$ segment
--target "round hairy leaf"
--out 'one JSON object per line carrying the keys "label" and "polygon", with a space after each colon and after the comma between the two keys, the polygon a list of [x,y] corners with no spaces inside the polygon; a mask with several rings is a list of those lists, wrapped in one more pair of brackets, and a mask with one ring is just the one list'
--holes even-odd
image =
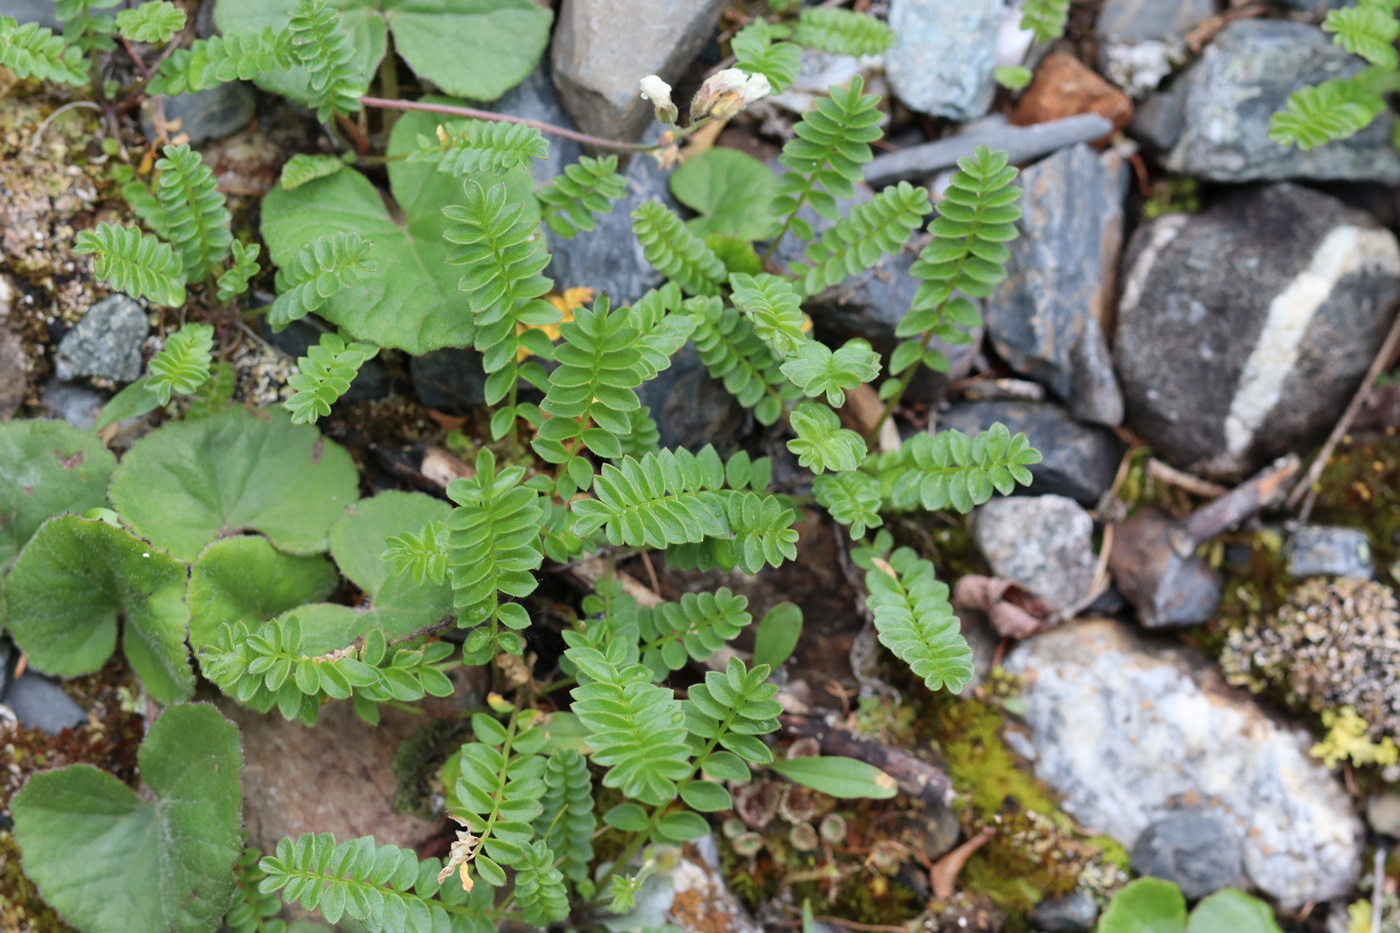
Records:
{"label": "round hairy leaf", "polygon": [[453,595],[449,582],[416,584],[410,572],[396,572],[392,562],[382,559],[390,536],[421,532],[428,523],[446,519],[451,506],[426,494],[390,491],[356,502],[335,525],[330,536],[332,554],[343,574],[364,591],[368,602],[359,608],[317,603],[294,610],[302,626],[305,653],[314,654],[339,648],[372,630],[380,630],[390,640],[405,637],[452,614]]}
{"label": "round hairy leaf", "polygon": [[1200,901],[1192,911],[1187,926],[1187,933],[1279,933],[1280,928],[1274,915],[1268,904],[1235,888],[1225,888],[1214,893]]}
{"label": "round hairy leaf", "polygon": [[797,783],[837,798],[863,798],[884,799],[896,795],[897,785],[893,778],[878,768],[855,759],[836,756],[823,756],[774,761],[766,766]]}
{"label": "round hairy leaf", "polygon": [[701,214],[689,223],[693,231],[702,236],[715,233],[747,240],[761,239],[771,234],[775,225],[770,206],[776,191],[776,180],[769,168],[755,158],[735,149],[716,147],[688,160],[673,173],[670,180],[671,191],[677,200]]}
{"label": "round hairy leaf", "polygon": [[72,925],[89,933],[127,933],[138,930],[178,933],[213,933],[228,909],[237,879],[232,869],[241,851],[239,770],[241,766],[238,729],[209,704],[170,706],[152,726],[138,754],[139,769],[151,797],[144,800],[112,775],[85,764],[34,775],[12,802],[15,838],[21,851],[24,871],[38,887],[42,897]]}
{"label": "round hairy leaf", "polygon": [[123,646],[128,659],[152,696],[167,703],[190,697],[194,688],[185,643],[188,615],[184,600],[185,565],[123,529],[99,520],[87,520],[75,515],[60,515],[43,524],[24,548],[5,581],[8,629],[35,669],[69,678],[97,671],[115,650],[118,614],[124,619]]}
{"label": "round hairy leaf", "polygon": [[[552,15],[533,0],[329,0],[329,6],[339,9],[356,54],[356,67],[367,83],[386,51],[386,29],[393,33],[394,46],[416,74],[450,93],[479,100],[494,100],[530,75],[548,42]],[[214,17],[222,33],[255,33],[269,25],[285,30],[297,0],[219,0]],[[306,99],[310,89],[304,68],[257,78],[258,85],[285,95]]]}
{"label": "round hairy leaf", "polygon": [[[343,231],[352,231],[375,245],[369,256],[377,269],[359,275],[355,284],[330,297],[317,312],[354,338],[419,355],[441,347],[470,345],[476,328],[458,289],[460,270],[445,263],[452,245],[442,238],[450,223],[440,209],[464,201],[463,180],[437,170],[431,163],[400,160],[389,164],[390,189],[404,216],[392,218],[378,190],[360,173],[348,169],[303,184],[290,191],[276,188],[269,192],[262,204],[262,230],[272,261],[280,267],[294,262],[302,246]],[[403,114],[395,124],[387,151],[392,157],[416,150],[418,136],[432,138],[439,123],[449,127],[461,124],[438,115],[418,112]],[[526,204],[526,220],[539,218],[530,173],[518,167],[502,177],[468,175],[484,185],[507,183],[511,202]]]}
{"label": "round hairy leaf", "polygon": [[184,560],[194,560],[211,541],[246,531],[261,531],[280,550],[302,554],[325,552],[329,527],[357,495],[358,476],[348,454],[309,425],[293,425],[284,411],[276,410],[257,416],[236,408],[195,422],[171,422],[136,442],[113,474],[110,497],[121,517],[138,533]]}
{"label": "round hairy leaf", "polygon": [[192,566],[189,584],[190,642],[195,650],[214,641],[223,623],[246,622],[251,628],[297,606],[323,599],[334,589],[339,580],[334,567],[325,557],[288,555],[278,551],[262,536],[239,536],[214,542],[204,549]]}
{"label": "round hairy leaf", "polygon": [[92,435],[61,422],[26,420],[0,423],[0,566],[16,554],[44,520],[55,514],[68,511],[81,512],[105,504],[105,493],[117,459]]}
{"label": "round hairy leaf", "polygon": [[1102,916],[1098,928],[1101,933],[1183,933],[1186,926],[1186,904],[1178,885],[1156,878],[1140,878],[1128,884],[1115,896]]}

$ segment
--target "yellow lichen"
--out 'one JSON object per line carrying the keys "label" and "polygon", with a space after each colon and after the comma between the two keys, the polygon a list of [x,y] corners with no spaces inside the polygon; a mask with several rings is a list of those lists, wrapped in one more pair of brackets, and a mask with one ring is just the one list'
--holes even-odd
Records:
{"label": "yellow lichen", "polygon": [[1400,748],[1388,737],[1384,737],[1378,742],[1371,742],[1367,736],[1369,725],[1358,715],[1353,707],[1347,706],[1338,711],[1326,710],[1321,714],[1322,722],[1328,729],[1327,735],[1310,749],[1312,757],[1321,758],[1328,768],[1334,768],[1341,760],[1348,760],[1354,765],[1371,765],[1390,766],[1400,761]]}

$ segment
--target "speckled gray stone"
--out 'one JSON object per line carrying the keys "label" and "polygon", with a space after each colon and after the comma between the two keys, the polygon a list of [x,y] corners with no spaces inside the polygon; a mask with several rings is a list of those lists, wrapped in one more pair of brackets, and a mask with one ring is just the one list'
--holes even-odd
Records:
{"label": "speckled gray stone", "polygon": [[974,541],[996,576],[1009,580],[1039,596],[1055,610],[1071,607],[1086,595],[1094,580],[1097,562],[1092,540],[1093,520],[1083,508],[1071,499],[1056,495],[1016,496],[995,499],[975,509],[972,525]]}
{"label": "speckled gray stone", "polygon": [[1392,118],[1387,113],[1351,138],[1306,151],[1276,144],[1267,138],[1270,116],[1283,107],[1290,93],[1330,78],[1350,76],[1365,64],[1361,59],[1334,45],[1327,33],[1309,24],[1279,20],[1254,19],[1237,21],[1224,29],[1172,88],[1182,95],[1184,118],[1182,136],[1165,160],[1168,170],[1221,183],[1271,179],[1366,180],[1400,184],[1400,153],[1391,143]]}
{"label": "speckled gray stone", "polygon": [[1094,29],[1099,47],[1100,67],[1109,78],[1136,97],[1153,89],[1177,66],[1185,62],[1189,56],[1185,41],[1186,34],[1216,12],[1216,0],[1106,0]]}
{"label": "speckled gray stone", "polygon": [[55,367],[58,378],[65,381],[80,377],[101,377],[124,383],[133,381],[140,376],[142,364],[142,344],[148,331],[148,324],[145,313],[137,302],[123,294],[114,294],[94,305],[79,323],[63,336],[57,349]]}
{"label": "speckled gray stone", "polygon": [[1296,529],[1290,537],[1286,549],[1288,575],[1298,578],[1325,575],[1371,578],[1374,572],[1372,548],[1367,534],[1360,529],[1337,526],[1305,525]]}
{"label": "speckled gray stone", "polygon": [[892,0],[888,21],[895,34],[895,43],[886,53],[886,75],[898,97],[911,109],[934,116],[943,116],[964,122],[985,115],[992,102],[996,88],[993,76],[997,35],[1003,15],[1003,0]]}
{"label": "speckled gray stone", "polygon": [[194,145],[210,140],[221,139],[245,129],[250,125],[256,111],[256,95],[251,85],[240,81],[231,81],[200,92],[150,98],[142,105],[142,128],[148,139],[158,139],[155,118],[155,106],[163,104],[165,121],[180,121],[179,131],[171,130],[169,135],[184,134],[189,136],[189,142]]}

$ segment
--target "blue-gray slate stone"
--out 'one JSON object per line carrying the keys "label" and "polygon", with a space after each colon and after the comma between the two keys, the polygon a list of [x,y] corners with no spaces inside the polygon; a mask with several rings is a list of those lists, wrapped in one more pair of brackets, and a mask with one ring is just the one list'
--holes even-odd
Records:
{"label": "blue-gray slate stone", "polygon": [[1007,152],[1011,164],[1017,164],[1040,157],[1067,146],[1100,138],[1113,131],[1113,123],[1107,118],[1097,113],[1084,113],[1029,126],[1014,126],[998,115],[988,117],[968,127],[957,135],[931,142],[905,147],[899,151],[881,154],[865,165],[863,172],[866,183],[881,186],[907,179],[924,178],[954,166],[963,158],[971,157],[978,145]]}
{"label": "blue-gray slate stone", "polygon": [[1305,151],[1293,146],[1283,147],[1267,139],[1270,117],[1283,107],[1289,94],[1333,77],[1348,77],[1366,63],[1335,45],[1324,31],[1308,24],[1279,20],[1249,19],[1230,24],[1179,79],[1173,90],[1183,96],[1183,135],[1164,161],[1172,172],[1220,182],[1236,182],[1273,179],[1362,180],[1400,184],[1400,153],[1392,144],[1392,117],[1387,113],[1349,139]]}
{"label": "blue-gray slate stone", "polygon": [[731,452],[736,438],[747,422],[748,414],[721,382],[710,377],[693,343],[689,342],[672,360],[672,365],[636,390],[642,405],[650,408],[650,416],[657,423],[661,448],[683,447],[695,452],[711,442],[723,453]]}
{"label": "blue-gray slate stone", "polygon": [[410,374],[414,389],[421,402],[428,407],[451,414],[462,414],[485,403],[485,385],[487,377],[483,367],[481,354],[474,350],[458,348],[444,348],[410,359]]}
{"label": "blue-gray slate stone", "polygon": [[231,81],[203,91],[169,96],[157,96],[146,101],[142,106],[141,119],[143,131],[149,140],[157,140],[156,106],[163,103],[164,117],[168,124],[176,120],[180,121],[178,130],[170,129],[168,135],[186,134],[191,145],[226,137],[245,129],[249,126],[256,112],[256,96],[252,87],[245,82]]}
{"label": "blue-gray slate stone", "polygon": [[31,670],[10,684],[2,702],[13,711],[23,728],[39,729],[50,735],[55,735],[67,728],[76,728],[87,723],[87,715],[62,689],[56,682]]}
{"label": "blue-gray slate stone", "polygon": [[1114,376],[1107,343],[1098,321],[1111,319],[1115,271],[1123,237],[1123,202],[1127,192],[1128,170],[1124,160],[1112,151],[1101,156],[1082,143],[1058,152],[1021,173],[1021,236],[1010,244],[1009,275],[985,302],[986,327],[996,352],[1016,371],[1040,381],[1068,403],[1072,414],[1081,420],[1117,426],[1123,419],[1123,400]]}
{"label": "blue-gray slate stone", "polygon": [[1037,904],[1032,913],[1031,926],[1042,933],[1090,933],[1100,912],[1094,894],[1086,888],[1081,887],[1066,895],[1046,899]]}
{"label": "blue-gray slate stone", "polygon": [[888,20],[895,34],[895,43],[886,53],[886,74],[894,91],[906,105],[917,112],[964,121],[985,115],[992,102],[996,87],[993,77],[997,36],[1004,13],[1003,0],[892,0]]}
{"label": "blue-gray slate stone", "polygon": [[132,382],[140,376],[142,365],[142,345],[149,329],[145,313],[139,304],[128,296],[118,293],[110,296],[94,305],[79,323],[64,335],[58,346],[55,363],[57,377],[65,381],[80,377],[100,377],[123,383]]}
{"label": "blue-gray slate stone", "polygon": [[1371,578],[1374,572],[1372,548],[1367,534],[1360,529],[1338,526],[1305,525],[1298,528],[1290,537],[1286,550],[1288,575],[1298,578],[1322,575]]}
{"label": "blue-gray slate stone", "polygon": [[86,431],[91,430],[101,409],[106,403],[106,397],[88,386],[52,379],[45,385],[42,398],[44,406],[54,415],[74,427]]}
{"label": "blue-gray slate stone", "polygon": [[1138,837],[1132,849],[1131,868],[1139,874],[1163,879],[1177,884],[1188,901],[1195,901],[1226,887],[1246,888],[1249,884],[1243,865],[1242,841],[1237,830],[1223,815],[1209,810],[1195,811],[1187,810],[1164,817],[1149,825]]}
{"label": "blue-gray slate stone", "polygon": [[1100,13],[1095,30],[1099,48],[1100,67],[1108,77],[1135,97],[1154,89],[1175,67],[1185,62],[1189,56],[1185,41],[1187,34],[1215,13],[1216,0],[1107,0]]}
{"label": "blue-gray slate stone", "polygon": [[1334,426],[1384,339],[1400,289],[1400,248],[1394,235],[1366,214],[1324,194],[1291,183],[1242,188],[1198,215],[1169,214],[1141,226],[1127,246],[1114,348],[1130,426],[1164,459],[1180,468],[1221,481],[1240,480],[1284,453],[1299,451]]}

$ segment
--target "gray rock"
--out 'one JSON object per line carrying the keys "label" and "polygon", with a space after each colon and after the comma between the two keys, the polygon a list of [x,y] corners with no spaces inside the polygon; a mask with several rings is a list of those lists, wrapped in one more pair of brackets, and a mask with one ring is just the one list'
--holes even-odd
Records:
{"label": "gray rock", "polygon": [[999,421],[1013,433],[1024,432],[1033,446],[1043,454],[1042,462],[1031,467],[1033,482],[1028,491],[1036,495],[1063,495],[1091,508],[1111,486],[1125,446],[1112,432],[1099,426],[1086,425],[1074,420],[1063,408],[1048,402],[989,400],[955,403],[940,420],[936,428],[954,428],[970,434],[984,430]]}
{"label": "gray rock", "polygon": [[899,151],[880,155],[864,166],[864,178],[870,185],[883,186],[904,179],[922,178],[955,166],[959,159],[972,156],[976,147],[983,145],[1008,152],[1011,163],[1016,164],[1048,154],[1066,146],[1103,137],[1113,130],[1112,120],[1095,113],[1085,113],[1028,126],[1012,126],[999,116],[986,118],[958,135],[936,141],[906,147]]}
{"label": "gray rock", "polygon": [[1250,473],[1282,454],[1299,448],[1335,423],[1378,349],[1391,319],[1390,304],[1400,293],[1400,249],[1393,234],[1335,199],[1289,183],[1240,191],[1200,214],[1165,216],[1147,224],[1134,235],[1126,255],[1116,338],[1116,357],[1130,424],[1164,459],[1191,472],[1229,481]]}
{"label": "gray rock", "polygon": [[1009,732],[1008,739],[1032,760],[1037,775],[1063,796],[1063,808],[1088,831],[1106,833],[1132,849],[1151,825],[1191,804],[1236,830],[1247,880],[1288,909],[1348,892],[1361,873],[1365,831],[1339,781],[1307,752],[1315,740],[1303,729],[1278,723],[1245,694],[1225,687],[1215,666],[1192,650],[1150,643],[1119,622],[1099,621],[1066,625],[1020,643],[1007,658],[1006,670],[1027,677],[1022,697],[1029,736]]}
{"label": "gray rock", "polygon": [[1375,832],[1393,838],[1400,838],[1400,795],[1393,791],[1384,791],[1368,798],[1366,806],[1366,818],[1368,823]]}
{"label": "gray rock", "polygon": [[55,681],[30,669],[11,683],[4,697],[4,703],[16,716],[23,727],[31,729],[39,729],[50,735],[56,735],[68,728],[76,728],[87,723],[87,713],[69,697]]}
{"label": "gray rock", "polygon": [[[899,254],[883,257],[872,267],[850,279],[809,299],[804,305],[821,337],[840,342],[852,337],[864,338],[888,360],[898,342],[894,330],[910,307],[920,282],[907,274],[923,244],[909,243]],[[939,339],[932,340],[928,346],[943,353],[949,364],[948,373],[937,373],[921,367],[904,398],[916,402],[929,402],[938,397],[949,383],[970,373],[984,330],[980,325],[970,330],[968,342],[955,344]]]}
{"label": "gray rock", "polygon": [[15,646],[8,636],[0,636],[0,702],[2,704],[12,681],[13,662],[17,661]]}
{"label": "gray rock", "polygon": [[546,272],[561,290],[576,286],[587,286],[610,296],[614,307],[632,303],[647,291],[663,283],[665,277],[648,262],[631,228],[631,212],[646,200],[659,200],[672,210],[680,210],[668,190],[668,173],[659,169],[655,159],[645,154],[633,157],[625,172],[627,194],[614,203],[610,213],[599,216],[594,231],[576,234],[571,240],[560,237],[551,230],[547,233],[552,259]]}
{"label": "gray rock", "polygon": [[101,409],[106,404],[106,399],[100,392],[83,385],[63,382],[55,379],[45,385],[42,398],[44,406],[56,417],[81,430],[91,430]]}
{"label": "gray rock", "polygon": [[661,448],[683,447],[695,451],[712,442],[722,452],[733,446],[734,438],[747,422],[747,413],[721,382],[709,376],[693,343],[689,342],[672,360],[672,365],[636,390],[641,403],[651,409],[651,416],[658,426]]}
{"label": "gray rock", "polygon": [[1098,154],[1082,143],[1058,152],[1021,173],[1021,236],[1010,244],[1009,275],[985,302],[986,331],[999,355],[1018,372],[1041,381],[1070,404],[1071,411],[1080,419],[1113,425],[1121,422],[1124,406],[1112,370],[1108,348],[1101,329],[1089,322],[1110,319],[1114,288],[1113,277],[1123,237],[1123,200],[1127,192],[1128,168],[1117,153]]}
{"label": "gray rock", "polygon": [[142,365],[142,344],[149,329],[145,313],[137,302],[124,294],[114,294],[94,305],[79,323],[63,336],[57,349],[55,367],[58,378],[65,381],[84,376],[105,378],[124,383],[133,381],[140,376]]}
{"label": "gray rock", "polygon": [[[648,0],[564,0],[553,36],[552,60],[555,80],[565,107],[581,130],[607,139],[637,139],[654,119],[653,105],[640,97],[639,81],[643,77],[654,73],[673,86],[708,39],[725,0],[675,0],[663,4]],[[676,101],[684,109],[689,102]]]}
{"label": "gray rock", "polygon": [[410,374],[415,392],[422,403],[430,408],[452,414],[462,414],[485,403],[485,385],[487,377],[483,369],[481,355],[473,349],[444,348],[410,360]]}
{"label": "gray rock", "polygon": [[1150,825],[1139,836],[1132,850],[1131,868],[1139,874],[1164,879],[1177,884],[1188,901],[1194,901],[1225,887],[1244,888],[1248,883],[1243,871],[1241,842],[1236,828],[1219,814],[1211,811],[1186,810],[1163,817]]}
{"label": "gray rock", "polygon": [[1371,578],[1374,573],[1371,545],[1367,534],[1359,529],[1337,526],[1305,525],[1297,529],[1290,537],[1286,551],[1288,572],[1290,576],[1301,578],[1310,576],[1325,575]]}
{"label": "gray rock", "polygon": [[1136,97],[1153,89],[1178,65],[1183,63],[1189,55],[1184,38],[1190,31],[1215,13],[1215,0],[1107,0],[1100,13],[1095,30],[1100,52],[1100,67],[1109,78]]}
{"label": "gray rock", "polygon": [[0,16],[9,16],[14,18],[20,23],[33,22],[50,29],[61,31],[62,26],[57,17],[55,0],[0,0]]}
{"label": "gray rock", "polygon": [[1165,152],[1175,146],[1181,135],[1184,122],[1183,104],[1179,95],[1172,93],[1160,93],[1149,96],[1135,108],[1134,115],[1128,129],[1128,134],[1156,152]]}
{"label": "gray rock", "polygon": [[248,127],[256,111],[256,96],[250,84],[239,81],[231,81],[203,91],[169,96],[161,95],[148,99],[142,106],[141,115],[142,129],[148,139],[157,140],[156,107],[163,105],[165,122],[180,121],[179,131],[171,130],[169,135],[187,134],[192,145],[229,136]]}
{"label": "gray rock", "polygon": [[964,122],[985,115],[992,102],[996,87],[993,77],[997,36],[1003,16],[1003,0],[892,0],[888,21],[895,34],[895,43],[886,53],[886,74],[895,93],[911,110]]}
{"label": "gray rock", "polygon": [[1094,581],[1097,560],[1093,545],[1093,519],[1074,500],[1058,495],[1015,496],[991,500],[975,510],[972,525],[974,541],[997,577],[1009,580],[1038,595],[1055,610],[1062,610],[1074,605],[1087,594]]}
{"label": "gray rock", "polygon": [[1087,933],[1092,930],[1099,914],[1098,904],[1092,892],[1085,888],[1078,888],[1069,894],[1043,900],[1034,907],[1031,918],[1031,928],[1047,933]]}
{"label": "gray rock", "polygon": [[1391,145],[1392,119],[1387,113],[1353,137],[1308,151],[1276,144],[1267,138],[1270,116],[1282,108],[1290,93],[1330,78],[1351,76],[1365,63],[1331,43],[1330,37],[1315,26],[1280,20],[1239,20],[1226,28],[1177,82],[1184,105],[1183,135],[1164,162],[1169,171],[1220,182],[1295,178],[1400,182],[1400,152]]}

